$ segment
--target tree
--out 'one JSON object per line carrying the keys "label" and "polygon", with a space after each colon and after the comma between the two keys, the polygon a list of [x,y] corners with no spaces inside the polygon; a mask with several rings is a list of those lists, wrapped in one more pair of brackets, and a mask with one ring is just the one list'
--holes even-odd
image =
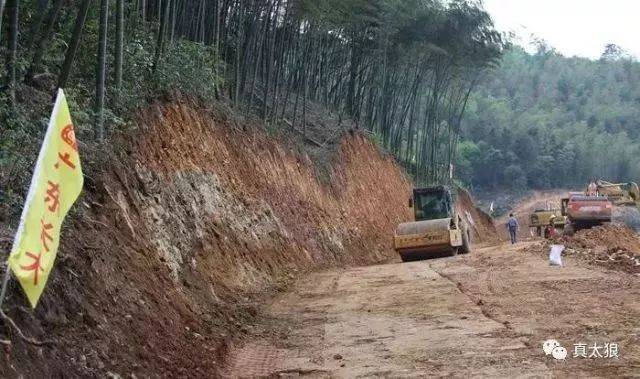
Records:
{"label": "tree", "polygon": [[82,34],[91,2],[91,0],[83,0],[78,11],[70,43],[65,54],[65,58],[58,80],[58,88],[64,88],[70,75],[72,66],[79,47]]}
{"label": "tree", "polygon": [[47,17],[43,34],[39,40],[35,49],[32,62],[28,69],[26,77],[27,81],[32,81],[36,73],[40,68],[42,59],[46,50],[46,47],[51,39],[54,32],[54,29],[58,16],[63,5],[64,0],[54,0],[54,2]]}
{"label": "tree", "polygon": [[35,17],[31,24],[30,29],[28,40],[25,47],[25,50],[28,51],[32,50],[34,44],[40,32],[44,19],[49,1],[47,0],[37,0],[37,8],[35,12]]}
{"label": "tree", "polygon": [[[632,172],[636,158],[633,154],[639,148],[640,114],[633,100],[640,98],[640,90],[635,84],[640,78],[640,63],[627,59],[602,59],[595,61],[583,58],[566,58],[554,52],[548,45],[543,53],[529,54],[519,47],[513,47],[505,53],[501,63],[478,87],[470,96],[469,106],[463,120],[462,140],[483,141],[489,146],[481,151],[501,150],[507,159],[507,164],[500,166],[501,174],[506,180],[506,167],[517,164],[524,172],[529,186],[537,188],[562,187],[582,187],[589,178],[595,176],[617,181],[637,181]],[[485,178],[492,177],[486,166],[475,164],[474,169],[464,180],[473,180],[475,185],[488,188],[494,185]],[[513,138],[505,138],[509,133]]]}
{"label": "tree", "polygon": [[108,18],[109,0],[101,0],[100,5],[100,14],[98,46],[96,73],[96,94],[95,111],[96,115],[95,130],[96,137],[99,141],[103,141],[105,132],[104,123],[104,107],[106,87],[106,55]]}
{"label": "tree", "polygon": [[2,19],[4,14],[4,10],[6,2],[6,0],[0,0],[0,31],[1,29],[2,23]]}
{"label": "tree", "polygon": [[619,60],[629,55],[624,49],[619,46],[611,43],[606,45],[605,44],[605,48],[601,56],[601,60],[607,61],[614,61]]}
{"label": "tree", "polygon": [[115,58],[114,66],[115,68],[114,78],[115,84],[116,96],[119,96],[122,85],[123,75],[123,60],[124,38],[124,0],[116,0],[116,35]]}
{"label": "tree", "polygon": [[160,19],[160,25],[158,30],[157,39],[156,51],[153,66],[154,71],[156,70],[158,65],[164,49],[164,45],[167,23],[168,22],[169,10],[171,0],[161,0],[159,6],[162,5],[163,10]]}
{"label": "tree", "polygon": [[[117,113],[127,108],[119,99],[123,96],[144,98],[144,93],[128,95],[125,88],[135,88],[128,80],[144,85],[161,87],[160,81],[181,80],[183,69],[198,71],[204,77],[216,77],[209,83],[191,83],[193,87],[210,86],[218,99],[226,94],[236,109],[255,114],[270,123],[289,127],[301,132],[308,141],[307,129],[311,104],[321,104],[338,113],[339,124],[350,122],[379,136],[382,143],[412,170],[416,180],[430,182],[446,181],[449,164],[455,161],[464,113],[481,78],[496,65],[506,45],[501,34],[495,31],[490,17],[476,1],[466,0],[272,0],[250,1],[226,0],[158,0],[114,1],[114,35],[107,28],[110,3],[106,0],[97,1],[94,13],[91,0],[80,0],[72,18],[63,0],[34,0],[28,4],[28,14],[33,14],[27,45],[33,56],[26,74],[26,85],[48,86],[51,81],[33,79],[58,69],[58,62],[64,58],[57,80],[58,87],[82,87],[81,81],[95,80],[95,134],[98,139],[104,139],[105,108]],[[106,42],[114,40],[112,81],[108,79]],[[163,65],[175,62],[183,54],[188,54],[178,68],[164,69]],[[97,42],[97,54],[78,54],[82,49]],[[135,57],[128,63],[125,50]],[[125,40],[125,16],[129,22]],[[97,23],[89,18],[98,13]]]}
{"label": "tree", "polygon": [[504,170],[504,176],[505,184],[507,188],[516,189],[523,189],[527,187],[527,178],[523,169],[518,165],[508,165]]}
{"label": "tree", "polygon": [[[18,38],[19,16],[19,0],[10,0],[9,5],[9,39],[8,37],[9,45],[9,50],[7,62],[7,69],[8,73],[7,78],[7,85],[9,93],[9,100],[12,108],[15,109],[16,103],[16,81]],[[0,9],[0,18],[2,14]]]}

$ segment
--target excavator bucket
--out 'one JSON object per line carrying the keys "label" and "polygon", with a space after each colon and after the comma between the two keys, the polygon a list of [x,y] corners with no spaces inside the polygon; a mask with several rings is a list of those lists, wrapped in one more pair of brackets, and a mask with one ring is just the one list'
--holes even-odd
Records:
{"label": "excavator bucket", "polygon": [[607,196],[614,204],[619,206],[626,205],[634,206],[635,205],[640,205],[640,191],[637,184],[633,182],[625,183],[612,183],[601,180],[597,182],[598,192],[601,195]]}

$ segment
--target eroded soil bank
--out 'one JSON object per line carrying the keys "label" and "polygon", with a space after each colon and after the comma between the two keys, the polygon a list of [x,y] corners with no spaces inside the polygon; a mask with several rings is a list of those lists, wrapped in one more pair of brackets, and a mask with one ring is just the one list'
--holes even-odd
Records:
{"label": "eroded soil bank", "polygon": [[[4,331],[13,342],[0,359],[0,376],[103,376],[108,373],[140,377],[171,376],[212,377],[218,373],[221,343],[244,331],[245,324],[256,315],[255,299],[311,269],[379,262],[394,258],[391,235],[397,223],[411,218],[405,202],[412,186],[391,158],[380,151],[366,138],[356,133],[344,133],[323,179],[307,156],[296,152],[294,141],[278,143],[259,128],[242,123],[242,127],[224,111],[215,111],[184,101],[152,106],[139,116],[140,129],[120,142],[117,151],[104,161],[101,174],[87,173],[85,191],[63,233],[63,244],[47,290],[35,313],[27,309],[19,289],[14,285],[10,292],[8,312],[29,335],[54,342],[48,346],[33,346],[24,342],[6,327]],[[2,248],[8,251],[14,226],[2,225]]]}

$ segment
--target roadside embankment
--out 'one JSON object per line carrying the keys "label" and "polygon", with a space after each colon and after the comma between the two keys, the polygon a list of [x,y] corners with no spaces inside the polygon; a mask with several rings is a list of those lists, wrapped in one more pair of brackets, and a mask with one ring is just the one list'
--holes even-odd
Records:
{"label": "roadside embankment", "polygon": [[[272,138],[256,123],[238,123],[229,112],[208,109],[188,101],[153,105],[139,115],[137,131],[122,138],[98,174],[87,171],[84,194],[64,229],[61,250],[47,289],[35,313],[27,309],[18,287],[12,286],[7,310],[26,334],[52,341],[52,346],[33,346],[5,330],[14,342],[1,359],[0,376],[102,376],[110,372],[117,375],[214,377],[221,342],[242,333],[256,313],[255,299],[309,270],[325,267],[368,264],[396,258],[391,246],[394,227],[411,216],[405,202],[411,190],[410,182],[391,157],[379,150],[370,140],[356,133],[345,133],[331,159],[325,178],[306,155],[295,148],[298,141]],[[12,235],[13,229],[1,224],[2,235]],[[3,240],[2,249],[9,249],[9,238]]]}
{"label": "roadside embankment", "polygon": [[460,208],[472,232],[471,237],[473,243],[488,243],[500,241],[500,237],[495,224],[493,218],[477,206],[468,191],[459,187],[457,190],[457,196]]}

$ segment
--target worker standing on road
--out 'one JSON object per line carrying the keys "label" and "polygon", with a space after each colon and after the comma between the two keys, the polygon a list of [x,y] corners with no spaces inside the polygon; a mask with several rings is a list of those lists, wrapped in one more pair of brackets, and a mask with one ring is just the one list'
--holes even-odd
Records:
{"label": "worker standing on road", "polygon": [[519,226],[518,220],[514,217],[513,213],[511,213],[507,222],[506,225],[510,235],[512,245],[513,243],[514,245],[517,241],[517,233]]}
{"label": "worker standing on road", "polygon": [[597,196],[598,189],[597,187],[596,180],[594,179],[592,179],[587,188],[587,196]]}

